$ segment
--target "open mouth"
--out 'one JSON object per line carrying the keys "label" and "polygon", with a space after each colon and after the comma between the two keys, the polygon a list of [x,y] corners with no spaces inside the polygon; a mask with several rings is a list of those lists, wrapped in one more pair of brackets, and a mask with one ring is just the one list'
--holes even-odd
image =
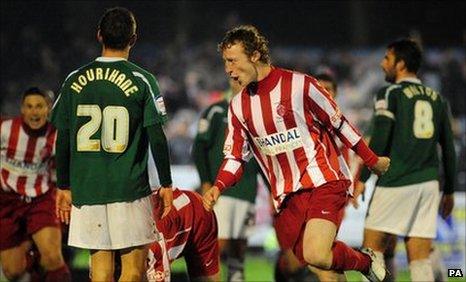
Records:
{"label": "open mouth", "polygon": [[239,76],[230,76],[232,80],[233,79],[235,81],[240,85],[242,85],[242,82],[239,80]]}

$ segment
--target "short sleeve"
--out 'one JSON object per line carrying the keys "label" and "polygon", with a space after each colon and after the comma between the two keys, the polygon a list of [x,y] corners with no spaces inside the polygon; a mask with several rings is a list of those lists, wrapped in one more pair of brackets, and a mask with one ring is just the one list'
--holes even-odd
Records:
{"label": "short sleeve", "polygon": [[69,94],[66,90],[65,86],[67,82],[65,82],[53,106],[51,118],[51,122],[57,129],[62,130],[70,128],[69,121],[70,123],[69,115],[70,111],[69,102]]}
{"label": "short sleeve", "polygon": [[374,110],[375,116],[384,116],[389,118],[395,121],[396,105],[396,96],[393,91],[401,87],[398,85],[391,85],[387,87],[384,87],[380,90],[378,92],[375,97],[374,106]]}
{"label": "short sleeve", "polygon": [[226,116],[225,109],[218,105],[213,105],[206,110],[202,115],[198,123],[198,129],[196,138],[200,140],[209,142],[216,134],[221,134],[224,132],[216,132],[218,129],[218,122],[223,122],[221,117]]}
{"label": "short sleeve", "polygon": [[143,91],[144,103],[143,126],[146,127],[156,124],[163,124],[167,121],[167,117],[165,105],[163,97],[160,93],[159,87],[157,82],[154,76],[150,74],[145,74],[137,73],[136,77],[137,76],[141,78],[145,86]]}

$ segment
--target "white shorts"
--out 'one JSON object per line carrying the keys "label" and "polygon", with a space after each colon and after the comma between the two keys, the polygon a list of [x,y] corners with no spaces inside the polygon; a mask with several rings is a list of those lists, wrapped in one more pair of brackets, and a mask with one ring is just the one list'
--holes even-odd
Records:
{"label": "white shorts", "polygon": [[157,236],[155,224],[153,217],[153,208],[150,194],[149,196],[130,202],[121,202],[99,205],[85,205],[80,207],[72,206],[70,223],[68,245],[85,249],[106,250],[113,250],[145,245],[155,241]]}
{"label": "white shorts", "polygon": [[220,196],[214,207],[218,225],[218,238],[226,240],[231,239],[246,239],[246,230],[254,216],[254,205],[248,201],[226,196]]}
{"label": "white shorts", "polygon": [[406,237],[436,238],[436,224],[439,205],[439,182],[435,180],[426,182],[416,184],[397,187],[376,187],[370,203],[365,222],[365,228],[375,230]]}

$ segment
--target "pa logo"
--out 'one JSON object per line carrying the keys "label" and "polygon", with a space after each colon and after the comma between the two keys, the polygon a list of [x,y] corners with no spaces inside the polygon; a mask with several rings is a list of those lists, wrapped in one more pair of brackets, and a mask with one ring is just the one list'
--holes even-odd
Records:
{"label": "pa logo", "polygon": [[463,277],[463,273],[461,269],[448,269],[448,277]]}

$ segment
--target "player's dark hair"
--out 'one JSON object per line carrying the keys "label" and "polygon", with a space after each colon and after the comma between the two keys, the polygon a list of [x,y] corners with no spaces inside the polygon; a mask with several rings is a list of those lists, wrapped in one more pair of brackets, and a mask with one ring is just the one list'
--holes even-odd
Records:
{"label": "player's dark hair", "polygon": [[337,91],[337,84],[335,79],[332,75],[325,73],[320,73],[314,76],[317,80],[321,80],[330,82],[332,85],[335,91]]}
{"label": "player's dark hair", "polygon": [[136,32],[136,20],[134,14],[126,8],[119,7],[115,7],[106,10],[99,22],[98,27],[103,40],[103,44],[107,47],[111,49],[122,50],[126,48],[131,42],[135,38]]}
{"label": "player's dark hair", "polygon": [[22,102],[24,102],[24,101],[27,96],[36,95],[42,96],[46,100],[48,99],[47,96],[46,92],[39,88],[40,87],[33,86],[24,91],[22,97]]}
{"label": "player's dark hair", "polygon": [[406,67],[409,72],[417,73],[420,67],[422,59],[422,52],[421,48],[417,42],[411,39],[405,38],[404,39],[400,39],[388,44],[387,49],[393,50],[395,57],[395,62],[404,61]]}
{"label": "player's dark hair", "polygon": [[258,51],[260,53],[260,57],[259,61],[267,64],[270,63],[270,58],[267,39],[262,35],[260,33],[257,28],[251,25],[241,25],[230,30],[226,33],[222,41],[218,45],[218,49],[220,52],[229,47],[233,45],[238,43],[242,43],[246,54],[249,56],[253,55],[254,51]]}

